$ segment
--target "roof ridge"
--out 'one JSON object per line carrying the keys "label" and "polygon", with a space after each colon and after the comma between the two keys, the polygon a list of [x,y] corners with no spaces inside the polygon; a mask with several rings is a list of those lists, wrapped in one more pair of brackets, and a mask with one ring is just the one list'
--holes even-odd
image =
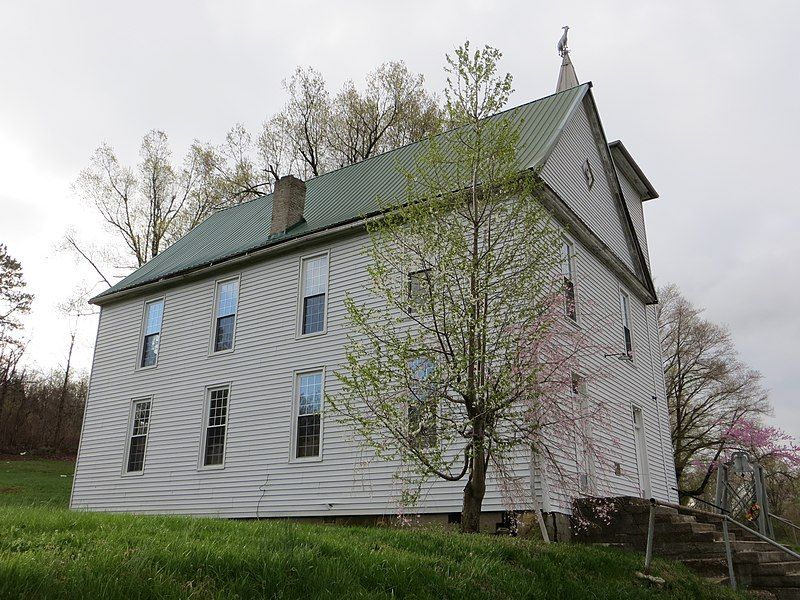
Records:
{"label": "roof ridge", "polygon": [[[370,156],[357,162],[342,166],[313,177],[305,181],[307,182],[316,180],[331,174],[343,171],[347,169],[387,155],[392,153],[421,143],[427,139],[443,136],[463,127],[463,124],[440,132],[436,134],[397,147],[382,153]],[[586,82],[565,90],[553,93],[503,110],[484,118],[485,119],[495,118],[508,112],[515,111],[528,106],[551,98],[558,95],[570,92],[576,87],[587,86],[591,87],[591,82]]]}

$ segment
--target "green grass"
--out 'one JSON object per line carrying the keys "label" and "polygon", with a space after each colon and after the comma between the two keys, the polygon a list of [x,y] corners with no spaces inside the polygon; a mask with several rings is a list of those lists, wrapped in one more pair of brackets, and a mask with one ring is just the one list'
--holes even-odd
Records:
{"label": "green grass", "polygon": [[5,460],[0,457],[0,506],[23,506],[27,507],[36,506],[67,507],[72,483],[72,477],[75,465],[71,462],[56,460]]}
{"label": "green grass", "polygon": [[239,522],[183,517],[143,517],[71,512],[64,509],[71,479],[59,477],[68,472],[65,463],[49,464],[44,461],[17,461],[11,465],[1,462],[0,487],[8,490],[0,494],[0,598],[420,598],[664,598],[707,599],[744,598],[723,587],[708,585],[679,565],[656,560],[654,574],[666,579],[664,588],[650,588],[633,574],[643,566],[641,555],[602,548],[558,544],[548,545],[518,538],[464,535],[435,529],[362,528],[300,524],[281,521]]}

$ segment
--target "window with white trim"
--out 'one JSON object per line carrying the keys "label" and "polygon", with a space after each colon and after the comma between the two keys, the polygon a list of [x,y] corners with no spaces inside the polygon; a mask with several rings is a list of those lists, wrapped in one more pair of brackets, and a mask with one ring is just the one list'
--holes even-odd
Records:
{"label": "window with white trim", "polygon": [[295,412],[296,416],[295,431],[295,458],[319,457],[321,446],[321,420],[323,389],[323,371],[315,371],[296,375],[295,392]]}
{"label": "window with white trim", "polygon": [[573,405],[578,421],[578,428],[576,432],[576,457],[578,469],[578,488],[581,493],[592,493],[595,471],[593,445],[592,409],[585,378],[573,372],[571,376],[572,382]]}
{"label": "window with white trim", "polygon": [[328,254],[303,259],[301,270],[301,334],[310,334],[324,331],[325,327],[326,298],[328,279]]}
{"label": "window with white trim", "polygon": [[431,448],[437,444],[437,428],[438,410],[436,396],[431,379],[434,369],[434,363],[428,358],[416,358],[409,365],[411,373],[411,381],[409,386],[408,411],[408,433],[411,443],[420,448]]}
{"label": "window with white trim", "polygon": [[224,457],[230,389],[228,385],[209,388],[206,392],[206,404],[204,430],[203,457],[202,466],[220,466],[224,464]]}
{"label": "window with white trim", "polygon": [[632,326],[630,308],[630,300],[628,294],[620,289],[620,303],[622,334],[622,338],[624,353],[631,359],[633,356]]}
{"label": "window with white trim", "polygon": [[565,238],[562,242],[562,264],[561,262],[564,291],[565,315],[574,321],[577,321],[577,316],[574,277],[574,250],[573,245]]}
{"label": "window with white trim", "polygon": [[140,367],[147,367],[156,365],[158,357],[163,316],[164,302],[163,298],[145,303],[144,326],[140,363]]}
{"label": "window with white trim", "polygon": [[415,307],[420,306],[427,302],[431,292],[431,280],[430,282],[431,272],[428,268],[408,273],[408,296],[412,311]]}
{"label": "window with white trim", "polygon": [[214,341],[213,352],[219,352],[233,349],[236,316],[238,301],[238,278],[225,281],[218,282],[216,286],[215,305]]}
{"label": "window with white trim", "polygon": [[151,405],[151,399],[133,400],[131,411],[130,436],[128,442],[128,448],[125,473],[138,473],[143,471],[146,445],[149,428]]}

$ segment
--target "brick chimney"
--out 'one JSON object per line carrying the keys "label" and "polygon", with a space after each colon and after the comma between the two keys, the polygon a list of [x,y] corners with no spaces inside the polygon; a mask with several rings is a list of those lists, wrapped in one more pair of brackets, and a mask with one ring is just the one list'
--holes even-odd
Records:
{"label": "brick chimney", "polygon": [[273,205],[270,235],[282,233],[303,220],[303,215],[306,191],[306,186],[305,182],[291,175],[282,177],[276,182],[273,193]]}

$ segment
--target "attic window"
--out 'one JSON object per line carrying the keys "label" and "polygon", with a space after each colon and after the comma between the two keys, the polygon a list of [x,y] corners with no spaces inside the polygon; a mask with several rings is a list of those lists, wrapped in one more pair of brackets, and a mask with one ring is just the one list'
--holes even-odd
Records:
{"label": "attic window", "polygon": [[593,186],[595,180],[591,165],[588,158],[587,158],[582,166],[582,170],[588,189],[591,190]]}

